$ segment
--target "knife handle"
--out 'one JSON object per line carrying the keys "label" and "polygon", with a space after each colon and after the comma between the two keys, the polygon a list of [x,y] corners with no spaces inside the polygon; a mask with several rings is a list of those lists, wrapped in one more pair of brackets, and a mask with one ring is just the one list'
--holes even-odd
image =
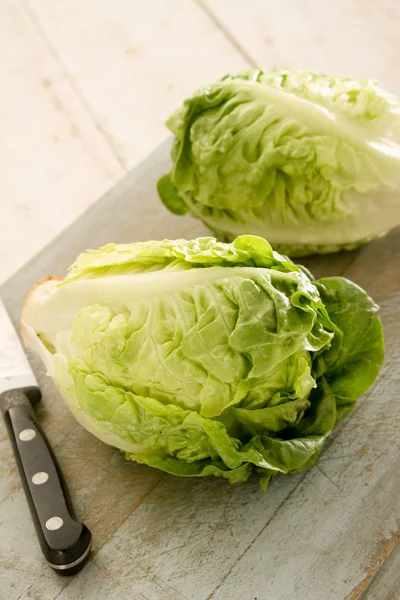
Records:
{"label": "knife handle", "polygon": [[40,390],[36,388],[9,390],[2,394],[3,414],[10,437],[23,486],[42,551],[50,567],[61,574],[67,575],[78,572],[87,561],[91,546],[91,533],[86,526],[76,521],[69,495],[57,462],[49,444],[37,421],[32,405],[40,396]]}

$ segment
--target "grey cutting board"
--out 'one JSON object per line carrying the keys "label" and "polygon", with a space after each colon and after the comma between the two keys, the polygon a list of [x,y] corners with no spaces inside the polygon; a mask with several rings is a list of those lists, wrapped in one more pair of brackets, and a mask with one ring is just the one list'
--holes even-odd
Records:
{"label": "grey cutting board", "polygon": [[[244,486],[230,486],[225,481],[180,479],[126,461],[118,451],[101,443],[77,425],[36,360],[32,362],[45,394],[39,416],[61,463],[79,516],[92,530],[94,537],[94,558],[76,578],[60,579],[45,566],[36,540],[4,427],[0,429],[1,456],[0,505],[0,600],[35,598],[42,600],[115,599],[179,600],[183,598],[199,600],[293,600],[392,599],[400,597],[400,552],[396,543],[400,536],[400,360],[400,234],[398,230],[356,252],[304,261],[317,275],[343,274],[367,289],[380,305],[386,333],[386,361],[379,379],[329,441],[318,463],[308,472],[275,479],[265,496],[255,480]],[[80,251],[111,241],[123,242],[171,237],[192,237],[208,233],[197,220],[171,216],[159,202],[155,189],[156,178],[169,168],[168,148],[165,144],[1,287],[0,292],[16,323],[27,291],[34,282],[46,274],[62,275]]]}

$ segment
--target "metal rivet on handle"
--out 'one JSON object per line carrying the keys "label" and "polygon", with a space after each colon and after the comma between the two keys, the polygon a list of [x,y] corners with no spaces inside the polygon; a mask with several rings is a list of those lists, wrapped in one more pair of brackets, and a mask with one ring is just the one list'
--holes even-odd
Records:
{"label": "metal rivet on handle", "polygon": [[19,435],[19,439],[22,441],[29,441],[35,437],[36,435],[36,431],[33,429],[25,429],[21,431]]}
{"label": "metal rivet on handle", "polygon": [[36,472],[32,477],[32,482],[37,485],[40,485],[46,482],[49,478],[49,477],[48,473],[44,472]]}
{"label": "metal rivet on handle", "polygon": [[45,525],[48,530],[53,531],[57,530],[61,528],[63,524],[63,519],[59,517],[55,516],[50,518],[46,521]]}

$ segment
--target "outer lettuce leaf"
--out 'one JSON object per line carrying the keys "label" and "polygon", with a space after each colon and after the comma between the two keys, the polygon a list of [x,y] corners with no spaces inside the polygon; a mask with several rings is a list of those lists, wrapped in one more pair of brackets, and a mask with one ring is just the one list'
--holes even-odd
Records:
{"label": "outer lettuce leaf", "polygon": [[[274,244],[274,249],[281,254],[289,256],[293,258],[299,258],[317,254],[324,255],[346,251],[352,251],[358,249],[360,246],[368,243],[386,235],[387,231],[383,233],[372,235],[356,242],[341,244],[334,244],[330,245],[326,244],[322,246],[317,244]],[[222,233],[215,232],[215,233],[221,241],[229,242],[231,236],[227,236]]]}
{"label": "outer lettuce leaf", "polygon": [[302,71],[252,70],[229,76],[197,92],[172,114],[167,123],[175,138],[172,153],[172,171],[159,180],[158,189],[162,202],[176,215],[188,212],[204,221],[220,240],[229,241],[242,232],[267,237],[274,247],[281,247],[285,253],[296,255],[318,252],[325,253],[359,245],[380,235],[399,223],[400,155],[400,105],[396,99],[382,90],[372,81],[358,81]]}
{"label": "outer lettuce leaf", "polygon": [[384,347],[383,330],[380,320],[376,315],[378,308],[371,298],[357,285],[341,277],[322,278],[316,284],[319,290],[330,317],[341,333],[336,335],[333,344],[318,357],[319,364],[318,368],[324,370],[326,379],[335,397],[337,408],[336,423],[346,416],[353,407],[357,399],[368,390],[375,380],[384,361]]}
{"label": "outer lettuce leaf", "polygon": [[226,266],[254,266],[275,269],[285,272],[299,271],[298,267],[287,258],[273,251],[270,245],[264,238],[248,235],[238,236],[231,244],[220,243],[212,237],[203,237],[192,240],[171,240],[140,242],[133,244],[108,244],[96,250],[90,250],[80,255],[70,269],[64,283],[72,281],[76,279],[102,277],[106,275],[132,274],[160,270],[185,270],[195,267]]}
{"label": "outer lettuce leaf", "polygon": [[32,291],[22,316],[26,342],[40,354],[77,420],[102,440],[124,450],[127,457],[181,476],[221,476],[232,482],[244,481],[255,471],[264,490],[273,474],[296,472],[314,463],[333,427],[349,411],[358,397],[373,383],[383,359],[382,331],[374,303],[361,288],[342,278],[328,278],[316,282],[308,271],[273,251],[264,239],[243,235],[229,245],[207,238],[107,246],[80,256],[64,281],[49,281]]}

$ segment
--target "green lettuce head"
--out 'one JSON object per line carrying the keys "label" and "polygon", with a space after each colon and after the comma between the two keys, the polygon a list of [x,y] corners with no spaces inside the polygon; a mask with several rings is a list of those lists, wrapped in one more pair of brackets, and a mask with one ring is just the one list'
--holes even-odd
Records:
{"label": "green lettuce head", "polygon": [[382,325],[375,313],[377,307],[361,288],[341,277],[313,280],[308,272],[272,250],[263,238],[242,235],[229,245],[210,238],[111,245],[80,255],[64,280],[52,277],[41,281],[28,295],[21,322],[25,343],[39,354],[77,420],[98,438],[125,451],[127,458],[182,476],[221,476],[233,483],[246,481],[252,472],[259,474],[264,489],[273,474],[296,472],[312,465],[335,424],[348,414],[358,398],[374,382],[383,359]]}
{"label": "green lettuce head", "polygon": [[274,248],[286,254],[297,256],[354,248],[400,224],[400,103],[370,80],[359,81],[302,71],[250,70],[231,75],[197,92],[172,114],[166,124],[175,137],[172,152],[172,171],[158,181],[159,195],[168,209],[177,214],[189,213],[202,220],[221,241],[231,241],[239,234],[254,234],[267,238]]}

